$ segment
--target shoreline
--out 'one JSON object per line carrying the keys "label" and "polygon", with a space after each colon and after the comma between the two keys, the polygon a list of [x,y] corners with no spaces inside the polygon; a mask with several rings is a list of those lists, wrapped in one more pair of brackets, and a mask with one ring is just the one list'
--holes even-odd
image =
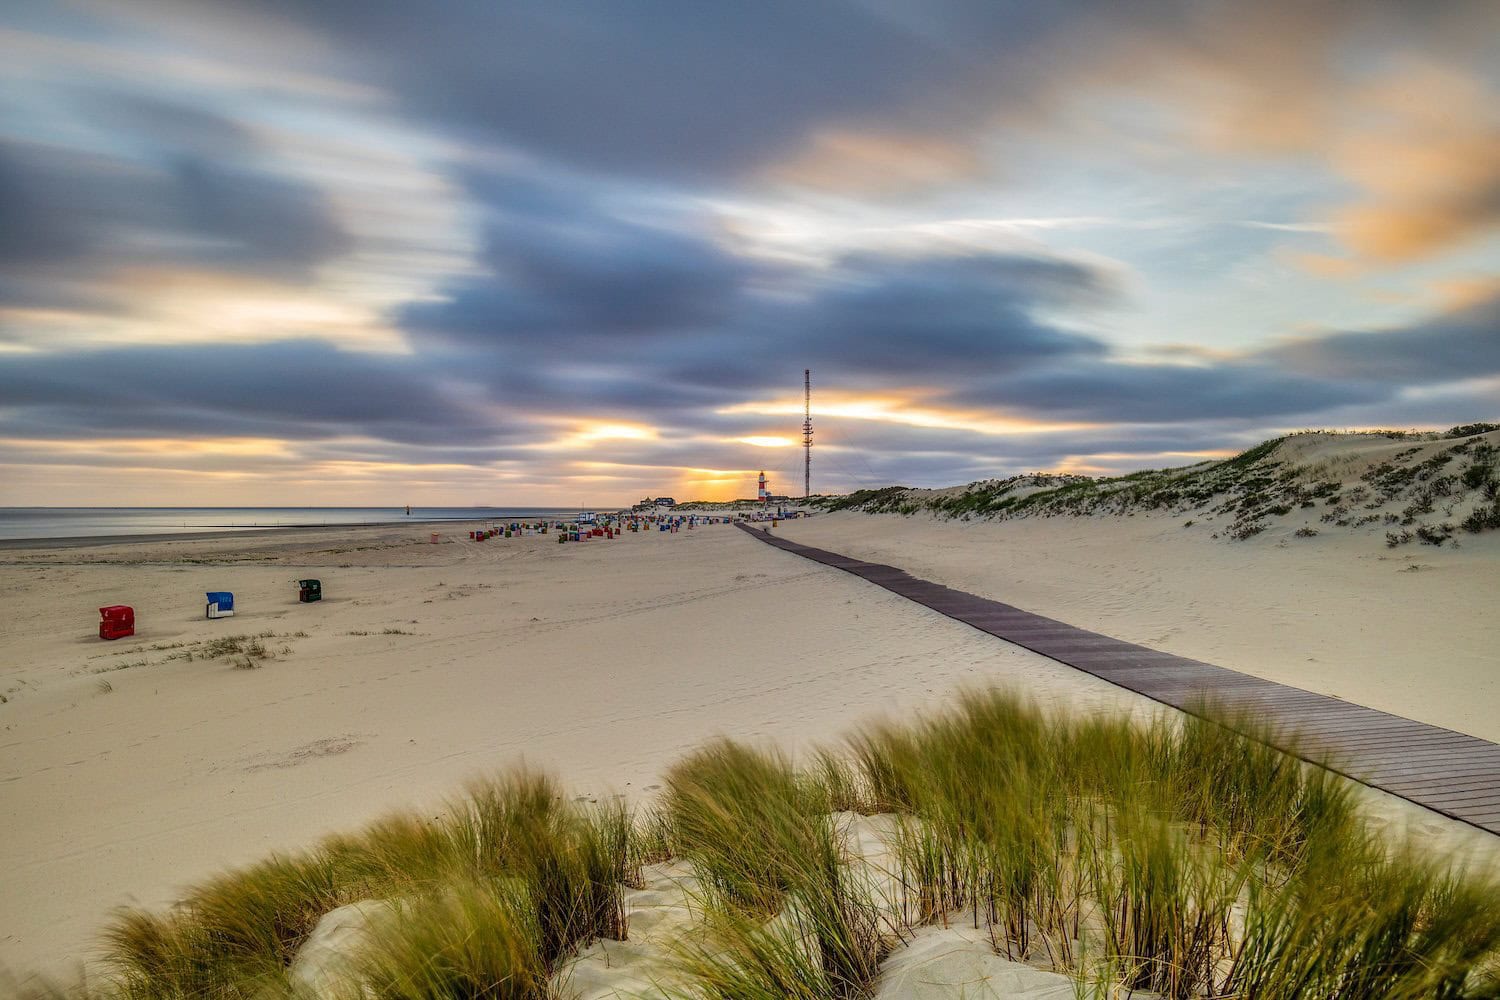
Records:
{"label": "shoreline", "polygon": [[[240,537],[263,538],[282,533],[304,533],[316,531],[335,531],[345,529],[368,529],[423,525],[459,525],[500,521],[500,518],[420,519],[384,521],[231,527],[208,527],[201,530],[190,529],[178,532],[162,532],[85,536],[55,536],[31,538],[0,538],[0,550],[71,549],[95,546],[109,546],[133,543],[160,543],[176,541],[209,541]],[[552,514],[505,514],[503,519],[525,521],[554,518]]]}

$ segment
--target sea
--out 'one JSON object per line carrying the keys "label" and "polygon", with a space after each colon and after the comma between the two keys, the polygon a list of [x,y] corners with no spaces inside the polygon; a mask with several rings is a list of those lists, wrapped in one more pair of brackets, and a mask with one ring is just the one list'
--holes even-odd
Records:
{"label": "sea", "polygon": [[[367,525],[444,521],[502,520],[529,517],[571,518],[581,512],[578,508],[508,507],[413,507],[407,515],[405,507],[136,507],[114,508],[51,507],[26,508],[0,506],[0,540],[145,535],[219,531],[254,531],[277,527]],[[582,508],[586,510],[614,508]]]}

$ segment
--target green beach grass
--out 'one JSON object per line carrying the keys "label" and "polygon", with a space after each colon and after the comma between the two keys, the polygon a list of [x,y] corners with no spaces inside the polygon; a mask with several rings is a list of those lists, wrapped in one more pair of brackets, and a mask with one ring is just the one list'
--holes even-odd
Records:
{"label": "green beach grass", "polygon": [[[71,988],[38,986],[16,995],[98,1000],[160,998],[276,998],[300,996],[287,970],[323,914],[356,900],[389,900],[388,914],[351,950],[341,998],[548,998],[565,995],[566,967],[592,941],[628,939],[627,890],[643,885],[643,867],[672,861],[693,871],[695,931],[663,951],[659,995],[691,1000],[858,999],[878,990],[882,962],[924,924],[984,930],[996,955],[1069,975],[1080,997],[1143,995],[1175,998],[1456,1000],[1500,997],[1500,889],[1408,844],[1383,841],[1361,819],[1354,785],[1250,737],[1252,721],[1175,716],[1144,724],[1117,717],[1050,715],[1007,693],[975,692],[941,715],[867,726],[798,765],[777,751],[721,739],[689,755],[670,770],[661,799],[639,808],[577,805],[545,774],[521,768],[471,786],[435,820],[399,813],[296,855],[280,855],[202,883],[169,911],[121,910],[103,936],[107,958],[95,979]],[[845,833],[853,815],[891,814],[885,860],[857,857]]]}

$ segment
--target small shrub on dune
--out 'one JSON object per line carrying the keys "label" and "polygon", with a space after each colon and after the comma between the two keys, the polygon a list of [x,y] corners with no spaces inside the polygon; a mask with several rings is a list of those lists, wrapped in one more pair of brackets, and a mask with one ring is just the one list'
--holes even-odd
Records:
{"label": "small shrub on dune", "polygon": [[1140,811],[1124,810],[1112,818],[1117,827],[1095,826],[1085,838],[1084,854],[1089,884],[1100,918],[1105,961],[1127,990],[1144,990],[1179,1000],[1197,996],[1220,996],[1216,989],[1217,961],[1230,941],[1230,911],[1251,874],[1251,866],[1232,867],[1190,841],[1167,821]]}
{"label": "small shrub on dune", "polygon": [[547,965],[542,955],[541,935],[530,899],[515,886],[504,883],[472,883],[449,887],[444,893],[422,897],[373,929],[372,937],[356,958],[347,1000],[471,1000],[545,1000],[549,995]]}
{"label": "small shrub on dune", "polygon": [[706,938],[678,943],[675,965],[686,984],[678,995],[703,1000],[802,997],[821,1000],[849,1000],[870,995],[882,960],[889,951],[893,932],[880,904],[850,870],[842,840],[829,815],[812,818],[807,836],[778,858],[786,884],[782,911],[772,917],[724,904],[723,898],[709,897],[707,914],[711,932]]}
{"label": "small shrub on dune", "polygon": [[810,772],[805,776],[809,786],[809,794],[821,803],[824,810],[830,812],[854,812],[868,815],[878,811],[874,798],[866,788],[858,769],[846,758],[825,748],[820,748],[815,752]]}
{"label": "small shrub on dune", "polygon": [[622,807],[583,816],[567,813],[555,814],[553,823],[521,831],[514,845],[510,868],[526,887],[534,909],[542,957],[551,969],[576,948],[601,937],[623,940],[627,931],[621,886],[626,877],[629,819]]}
{"label": "small shrub on dune", "polygon": [[712,945],[690,944],[679,952],[679,965],[693,983],[694,995],[705,997],[795,996],[854,997],[867,992],[886,949],[886,925],[867,887],[851,877],[843,841],[828,810],[829,789],[815,775],[800,778],[783,757],[722,740],[688,757],[668,775],[668,805],[682,854],[691,861],[706,890],[705,902],[716,929]]}
{"label": "small shrub on dune", "polygon": [[691,754],[671,770],[667,777],[667,804],[682,854],[693,862],[704,884],[729,906],[765,915],[777,913],[790,886],[790,859],[804,853],[815,834],[817,803],[784,757],[723,740]]}
{"label": "small shrub on dune", "polygon": [[462,798],[450,804],[447,812],[452,818],[453,838],[476,875],[496,875],[507,867],[506,860],[520,842],[534,839],[536,831],[553,828],[565,811],[562,789],[550,775],[525,767],[518,767],[497,777],[469,782]]}
{"label": "small shrub on dune", "polygon": [[1497,950],[1500,945],[1500,894],[1491,883],[1469,879],[1404,851],[1388,857],[1382,844],[1352,837],[1309,857],[1285,886],[1251,883],[1242,935],[1225,982],[1227,995],[1282,1000],[1306,997],[1375,997],[1403,1000],[1495,997],[1500,983],[1495,977]]}
{"label": "small shrub on dune", "polygon": [[192,891],[176,909],[160,917],[140,910],[124,910],[106,932],[112,976],[131,996],[204,996],[227,997],[261,995],[269,983],[280,983],[283,969],[322,914],[342,903],[332,868],[319,858],[274,856],[265,862],[217,877]]}
{"label": "small shrub on dune", "polygon": [[676,835],[669,810],[658,804],[652,804],[638,814],[632,826],[630,847],[631,859],[630,873],[636,880],[627,885],[637,885],[641,880],[640,867],[663,863],[677,856],[678,851]]}
{"label": "small shrub on dune", "polygon": [[888,723],[866,727],[850,738],[849,744],[854,766],[867,792],[869,809],[873,812],[910,812],[914,805],[914,788],[911,784],[918,755],[918,748],[910,732],[904,728]]}
{"label": "small shrub on dune", "polygon": [[[1479,533],[1490,530],[1500,529],[1500,501],[1490,506],[1479,505],[1461,523],[1462,528],[1471,533]],[[1493,499],[1493,491],[1491,491],[1491,499]]]}
{"label": "small shrub on dune", "polygon": [[1183,720],[1166,780],[1174,787],[1175,814],[1214,835],[1219,847],[1231,860],[1258,853],[1280,862],[1295,859],[1311,837],[1322,831],[1334,835],[1353,817],[1351,786],[1323,768],[1309,766],[1272,744],[1287,745],[1293,741],[1282,739],[1252,715],[1210,708]]}

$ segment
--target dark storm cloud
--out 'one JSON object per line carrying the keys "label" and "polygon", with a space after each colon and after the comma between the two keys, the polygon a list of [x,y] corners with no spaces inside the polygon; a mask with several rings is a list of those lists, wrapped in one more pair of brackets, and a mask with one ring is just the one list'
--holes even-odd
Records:
{"label": "dark storm cloud", "polygon": [[533,350],[565,351],[621,334],[656,335],[715,329],[730,319],[746,283],[764,268],[719,246],[706,233],[625,219],[598,206],[587,188],[544,184],[529,178],[471,178],[472,189],[488,216],[477,276],[462,279],[446,290],[445,301],[410,305],[400,312],[400,323],[414,332],[474,346],[496,347],[527,342]]}
{"label": "dark storm cloud", "polygon": [[1400,327],[1374,332],[1336,332],[1308,337],[1202,365],[1126,364],[1103,359],[1059,368],[1045,367],[1004,378],[974,382],[948,399],[964,404],[1012,407],[1041,416],[1114,422],[1313,417],[1339,409],[1394,401],[1403,388],[1435,385],[1500,374],[1500,295],[1479,303]]}
{"label": "dark storm cloud", "polygon": [[1194,419],[1269,418],[1315,413],[1337,406],[1378,401],[1392,396],[1392,387],[1363,382],[1305,376],[1277,370],[1270,366],[1231,362],[1199,366],[1124,363],[1104,361],[1025,373],[1007,378],[976,382],[948,398],[950,402],[1010,408],[1039,417],[1107,422],[1169,422]]}
{"label": "dark storm cloud", "polygon": [[1487,300],[1401,329],[1371,332],[1342,332],[1291,341],[1259,352],[1257,358],[1292,370],[1328,378],[1354,378],[1393,384],[1430,383],[1500,375],[1500,293]]}
{"label": "dark storm cloud", "polygon": [[398,0],[309,4],[263,0],[261,7],[316,27],[361,53],[360,67],[424,114],[586,169],[681,180],[742,175],[795,151],[820,124],[880,116],[883,125],[973,121],[961,98],[983,81],[1027,59],[1028,47],[1070,15],[1063,7],[981,2],[950,3],[940,12],[878,8],[846,0],[687,4],[656,0],[627,4],[469,3],[416,7]]}
{"label": "dark storm cloud", "polygon": [[89,254],[100,243],[99,224],[118,226],[130,222],[133,214],[129,201],[122,204],[106,192],[138,186],[139,179],[111,164],[107,159],[0,140],[0,240],[0,261],[9,267],[75,261]]}
{"label": "dark storm cloud", "polygon": [[[656,293],[629,297],[633,310],[650,302],[651,312],[635,311],[628,330],[602,316],[585,326],[560,325],[555,330],[513,324],[515,316],[587,315],[606,308],[607,299],[584,305],[592,285],[534,288],[523,297],[506,270],[460,284],[449,301],[407,310],[407,329],[420,341],[458,342],[478,348],[466,364],[468,376],[486,382],[497,400],[526,412],[568,412],[654,421],[678,419],[690,412],[705,427],[720,423],[712,410],[759,396],[784,395],[803,365],[837,371],[841,385],[857,389],[927,382],[944,385],[1058,360],[1097,357],[1105,353],[1101,342],[1036,318],[1035,312],[1073,298],[1090,304],[1108,289],[1106,278],[1073,263],[1004,255],[956,258],[878,257],[865,255],[844,261],[817,277],[782,275],[788,282],[811,286],[795,304],[766,293],[726,287],[719,293],[737,306],[714,321],[675,326],[703,300],[687,290],[688,301]],[[710,254],[707,266],[720,273],[735,267]]]}
{"label": "dark storm cloud", "polygon": [[242,269],[284,277],[305,276],[313,266],[349,250],[350,240],[334,220],[320,194],[313,189],[282,178],[186,158],[170,164],[167,174],[173,195],[166,217],[190,240],[201,245],[206,259],[229,269]]}
{"label": "dark storm cloud", "polygon": [[1105,351],[1098,339],[1069,331],[1036,316],[1040,308],[1090,306],[1109,296],[1112,284],[1101,271],[1059,259],[992,253],[930,256],[859,254],[838,261],[832,273],[804,303],[770,310],[750,331],[761,349],[779,352],[795,351],[813,363],[836,365],[855,374],[897,381],[1020,369],[1048,359],[1096,357]]}
{"label": "dark storm cloud", "polygon": [[[235,273],[296,280],[306,278],[314,266],[347,250],[350,243],[320,194],[305,185],[253,169],[166,148],[156,149],[157,159],[141,160],[0,138],[0,261],[11,272],[3,290],[9,303],[60,305],[79,294],[79,286],[113,269],[126,266],[215,268]],[[97,306],[86,297],[78,305]]]}
{"label": "dark storm cloud", "polygon": [[[1494,26],[1481,4],[1466,0],[1369,0],[1363,4],[1269,0],[1252,8],[1183,0],[1021,2],[1017,0],[953,0],[923,4],[862,0],[766,0],[751,4],[640,0],[630,4],[471,0],[414,6],[401,0],[251,0],[275,24],[284,20],[315,31],[346,54],[346,69],[398,96],[413,115],[443,123],[454,134],[477,137],[589,171],[699,185],[755,175],[804,153],[831,131],[879,136],[894,142],[913,137],[973,146],[995,119],[1039,123],[1083,90],[1127,86],[1176,92],[1206,79],[1216,100],[1220,139],[1275,145],[1316,132],[1347,59],[1339,46],[1352,40],[1372,47],[1394,39],[1418,50]],[[196,16],[197,5],[163,3],[165,17]]]}
{"label": "dark storm cloud", "polygon": [[522,419],[498,423],[444,389],[443,377],[413,366],[409,359],[339,352],[320,343],[282,342],[262,345],[129,348],[79,352],[13,355],[0,369],[0,405],[12,409],[6,427],[42,436],[125,436],[144,433],[196,437],[240,435],[301,439],[361,433],[401,443],[450,442],[469,436],[489,444],[527,429]]}
{"label": "dark storm cloud", "polygon": [[[575,182],[539,182],[532,177],[470,176],[466,185],[488,213],[480,273],[459,279],[441,292],[441,300],[407,305],[398,316],[399,324],[419,341],[484,349],[474,366],[495,369],[495,383],[514,382],[517,361],[554,365],[558,382],[597,378],[604,393],[629,403],[627,383],[636,382],[638,403],[675,393],[688,400],[772,388],[768,359],[794,357],[802,364],[835,367],[866,385],[1018,369],[1048,359],[1098,356],[1105,350],[1099,341],[1040,318],[1041,311],[1097,306],[1115,297],[1113,276],[1091,266],[1057,258],[1011,253],[854,253],[818,269],[796,269],[735,254],[692,218],[678,218],[672,227],[634,220]],[[547,381],[548,372],[521,381]]]}

